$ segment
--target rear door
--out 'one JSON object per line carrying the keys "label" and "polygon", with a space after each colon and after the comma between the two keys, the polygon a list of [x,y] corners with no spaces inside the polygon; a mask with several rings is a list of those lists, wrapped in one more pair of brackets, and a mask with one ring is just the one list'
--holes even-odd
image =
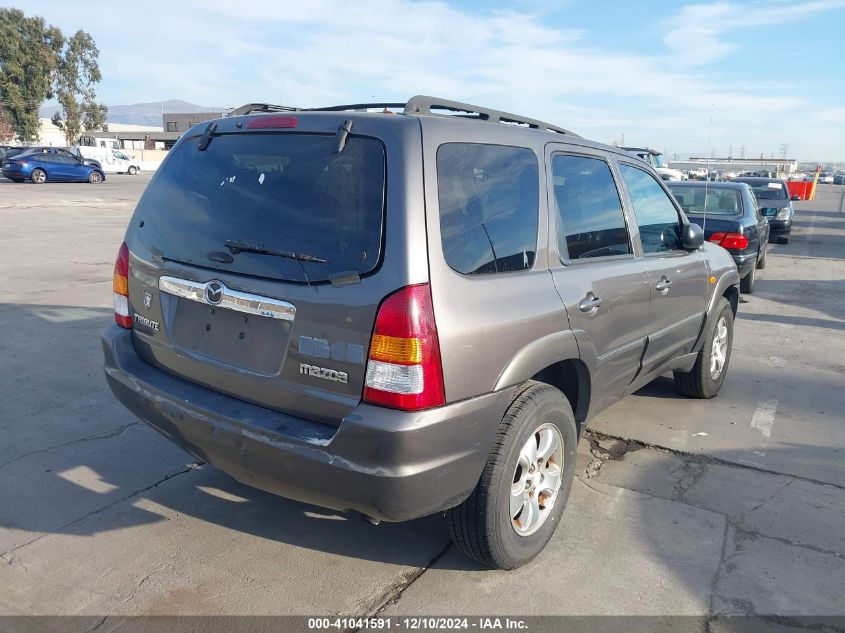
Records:
{"label": "rear door", "polygon": [[[305,115],[275,130],[272,122],[253,124],[257,117],[218,122],[218,131],[205,147],[198,136],[184,139],[172,150],[141,198],[126,236],[130,252],[130,300],[136,349],[145,360],[175,375],[250,402],[312,420],[336,424],[360,401],[370,338],[379,301],[400,285],[404,269],[399,261],[384,266],[387,144],[396,140],[389,130],[380,138],[359,121],[340,152],[336,132],[343,116]],[[403,191],[403,171],[397,168],[394,180],[398,192]]]}
{"label": "rear door", "polygon": [[582,357],[595,360],[592,375],[593,412],[599,410],[621,397],[637,373],[648,333],[650,292],[646,270],[641,256],[634,249],[618,189],[607,154],[579,148],[576,153],[565,146],[550,145],[548,149],[549,183],[549,207],[554,225],[552,250],[557,252],[557,257],[550,256],[550,267],[556,288],[567,309],[571,326],[575,331]]}
{"label": "rear door", "polygon": [[648,373],[656,369],[666,361],[691,351],[701,329],[705,316],[708,272],[702,251],[688,251],[682,247],[680,239],[683,220],[673,198],[650,172],[626,161],[619,161],[619,167],[636,221],[651,290],[651,309],[647,348],[643,357],[643,373]]}

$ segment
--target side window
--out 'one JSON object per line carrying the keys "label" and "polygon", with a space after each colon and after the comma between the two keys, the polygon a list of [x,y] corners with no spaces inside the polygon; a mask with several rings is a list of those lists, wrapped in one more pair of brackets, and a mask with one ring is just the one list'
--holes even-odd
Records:
{"label": "side window", "polygon": [[675,207],[669,197],[655,179],[648,172],[624,163],[619,165],[632,201],[644,254],[670,251],[680,248],[680,220]]}
{"label": "side window", "polygon": [[553,190],[558,216],[557,238],[561,257],[567,256],[572,260],[631,254],[630,242],[619,195],[608,164],[600,159],[558,154],[552,157]]}
{"label": "side window", "polygon": [[533,267],[536,250],[539,206],[539,181],[537,160],[534,152],[526,148],[482,144],[448,143],[440,146],[437,155],[438,190],[442,246],[445,258],[450,267],[463,274],[487,274],[524,270]]}

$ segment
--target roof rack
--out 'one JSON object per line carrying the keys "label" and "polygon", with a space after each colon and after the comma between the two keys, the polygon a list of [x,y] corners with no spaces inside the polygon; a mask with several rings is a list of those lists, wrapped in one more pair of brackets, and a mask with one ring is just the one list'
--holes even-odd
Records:
{"label": "roof rack", "polygon": [[454,101],[423,95],[418,95],[413,97],[405,104],[404,113],[408,114],[442,116],[456,116],[434,111],[438,110],[455,113],[465,113],[456,115],[497,123],[523,125],[533,129],[544,130],[577,137],[578,135],[571,131],[549,123],[515,114],[481,107],[461,102]]}
{"label": "roof rack", "polygon": [[313,108],[303,108],[264,104],[248,104],[232,110],[227,116],[235,116],[259,112],[299,111],[365,111],[369,109],[402,109],[403,114],[422,116],[454,116],[496,123],[511,124],[578,137],[574,132],[549,123],[515,114],[486,108],[461,102],[417,94],[405,103],[386,102],[350,104]]}

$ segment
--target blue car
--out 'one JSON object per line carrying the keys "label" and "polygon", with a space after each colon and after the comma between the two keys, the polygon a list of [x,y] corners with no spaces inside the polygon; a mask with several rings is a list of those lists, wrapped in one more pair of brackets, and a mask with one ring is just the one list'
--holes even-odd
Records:
{"label": "blue car", "polygon": [[36,152],[15,155],[11,158],[4,158],[1,163],[2,175],[6,178],[18,183],[28,179],[37,184],[48,182],[88,182],[94,184],[99,184],[105,180],[105,174],[100,168],[86,164],[72,155],[61,153],[44,153]]}

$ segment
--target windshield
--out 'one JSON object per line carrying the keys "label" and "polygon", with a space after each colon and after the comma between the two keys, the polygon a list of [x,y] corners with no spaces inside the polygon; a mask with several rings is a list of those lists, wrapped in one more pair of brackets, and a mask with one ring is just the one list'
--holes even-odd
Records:
{"label": "windshield", "polygon": [[735,189],[725,189],[700,186],[673,186],[669,183],[669,188],[680,205],[687,214],[696,215],[710,214],[723,215],[738,215],[741,209],[740,192]]}
{"label": "windshield", "polygon": [[758,200],[787,200],[788,198],[787,193],[782,183],[773,182],[761,185],[755,185],[751,187],[755,195]]}
{"label": "windshield", "polygon": [[[139,202],[134,219],[140,241],[167,259],[235,272],[294,281],[323,281],[338,273],[364,274],[373,270],[379,263],[382,237],[385,160],[382,143],[370,138],[350,136],[345,148],[337,155],[334,135],[244,133],[216,136],[204,151],[199,151],[193,138],[174,148]],[[301,262],[243,250],[229,257],[225,242],[236,241],[276,250],[308,254],[329,263]]]}

